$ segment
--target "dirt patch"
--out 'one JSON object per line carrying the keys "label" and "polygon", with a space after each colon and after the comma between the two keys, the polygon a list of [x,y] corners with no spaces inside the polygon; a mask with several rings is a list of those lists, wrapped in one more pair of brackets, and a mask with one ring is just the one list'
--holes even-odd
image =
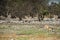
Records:
{"label": "dirt patch", "polygon": [[[59,40],[60,40],[60,39],[58,39],[58,38],[54,36],[50,37],[48,37],[37,35],[36,36],[30,35],[21,35],[16,37],[22,38],[22,40],[24,40],[25,37],[27,40]],[[18,38],[18,40],[19,40],[19,39]]]}

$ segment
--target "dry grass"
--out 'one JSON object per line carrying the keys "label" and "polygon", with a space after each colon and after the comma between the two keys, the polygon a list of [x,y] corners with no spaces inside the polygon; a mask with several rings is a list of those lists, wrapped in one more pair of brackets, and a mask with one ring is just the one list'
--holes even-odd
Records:
{"label": "dry grass", "polygon": [[[48,26],[46,28],[44,28],[44,25],[21,25],[21,24],[0,24],[0,34],[2,34],[2,35],[0,35],[0,40],[5,40],[5,38],[7,38],[7,40],[8,40],[8,37],[3,37],[3,39],[1,39],[1,37],[3,34],[6,34],[5,36],[9,36],[10,35],[11,36],[10,34],[12,32],[12,33],[15,32],[17,35],[12,35],[15,36],[13,38],[16,37],[15,39],[17,40],[60,40],[60,34],[57,34],[57,33],[60,33],[60,25],[50,25],[48,29]],[[50,28],[50,26],[53,26],[54,29],[53,33],[52,30],[48,30]],[[2,34],[2,33],[4,33]],[[7,33],[7,34],[6,33]],[[7,35],[8,34],[8,35]]]}
{"label": "dry grass", "polygon": [[40,35],[33,35],[35,36],[31,35],[20,35],[22,36],[17,36],[19,37],[15,40],[60,40],[60,38],[58,38],[55,36],[48,37]]}

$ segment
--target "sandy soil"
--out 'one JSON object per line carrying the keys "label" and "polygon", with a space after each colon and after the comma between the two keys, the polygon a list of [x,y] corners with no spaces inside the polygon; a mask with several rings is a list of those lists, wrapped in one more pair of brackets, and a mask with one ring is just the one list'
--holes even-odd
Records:
{"label": "sandy soil", "polygon": [[16,37],[20,37],[24,38],[25,37],[29,39],[27,40],[60,40],[60,38],[55,37],[57,36],[46,37],[38,35],[34,36],[30,35],[21,35]]}

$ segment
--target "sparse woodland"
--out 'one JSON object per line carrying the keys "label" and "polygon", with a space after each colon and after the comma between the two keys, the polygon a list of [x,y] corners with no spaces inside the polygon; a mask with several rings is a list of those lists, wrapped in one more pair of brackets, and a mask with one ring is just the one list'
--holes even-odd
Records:
{"label": "sparse woodland", "polygon": [[[60,3],[58,4],[52,2],[51,5],[48,5],[49,0],[2,0],[0,1],[0,16],[4,16],[4,17],[7,17],[8,15],[11,15],[11,18],[15,18],[18,17],[20,20],[22,20],[22,18],[25,18],[25,16],[31,16],[32,18],[35,17],[36,15],[38,15],[38,18],[40,20],[40,18],[42,18],[41,20],[43,20],[44,16],[47,16],[47,15],[52,15],[52,16],[49,16],[52,17],[53,15],[57,15],[60,16]],[[54,14],[52,15],[52,14]],[[0,18],[1,19],[1,18]]]}

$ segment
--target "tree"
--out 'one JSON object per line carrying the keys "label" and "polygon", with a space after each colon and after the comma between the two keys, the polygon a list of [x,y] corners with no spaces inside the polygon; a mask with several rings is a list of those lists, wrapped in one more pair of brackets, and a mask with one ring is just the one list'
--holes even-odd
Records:
{"label": "tree", "polygon": [[30,15],[32,18],[37,14],[38,14],[38,18],[43,15],[43,11],[46,10],[47,10],[48,7],[47,6],[48,0],[6,0],[5,9],[5,15],[9,16],[7,15],[11,14],[13,19],[13,17],[19,17],[21,20],[22,16],[24,19],[24,16]]}
{"label": "tree", "polygon": [[58,15],[59,17],[60,13],[60,4],[52,3],[49,7],[49,11],[51,14],[52,15]]}

